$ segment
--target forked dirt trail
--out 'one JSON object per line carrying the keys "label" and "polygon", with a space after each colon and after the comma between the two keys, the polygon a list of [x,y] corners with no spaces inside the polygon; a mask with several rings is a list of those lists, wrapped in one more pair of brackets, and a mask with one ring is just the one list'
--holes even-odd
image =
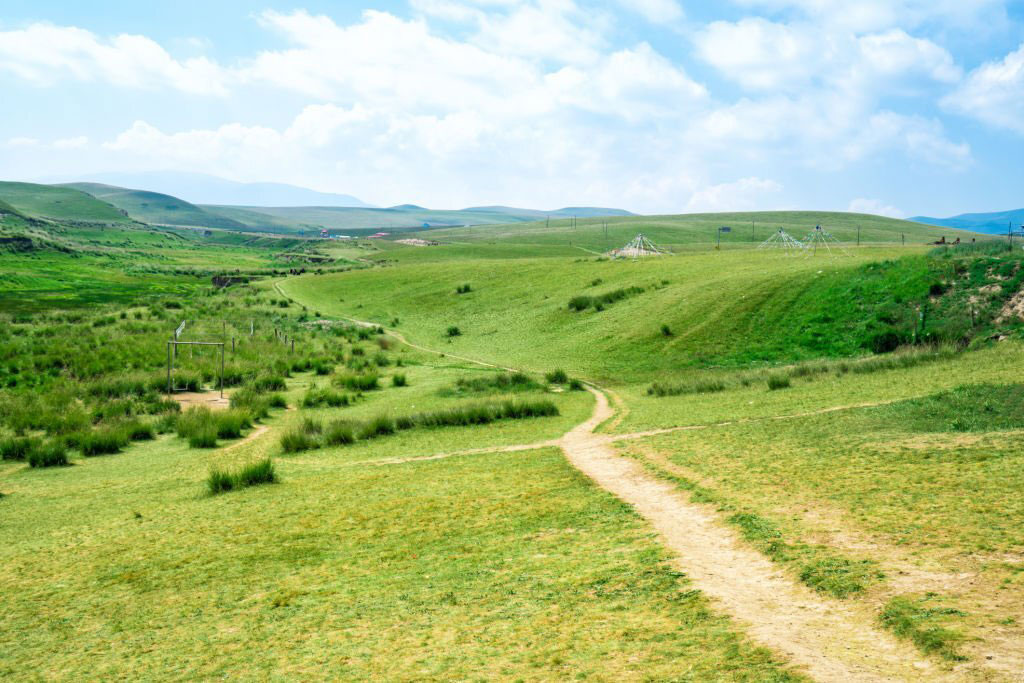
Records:
{"label": "forked dirt trail", "polygon": [[674,486],[647,473],[639,463],[618,455],[606,436],[593,434],[595,428],[614,414],[604,393],[588,387],[597,402],[592,418],[572,429],[559,442],[570,462],[599,485],[634,507],[658,532],[664,545],[671,550],[677,567],[685,572],[695,585],[741,623],[754,640],[784,655],[819,681],[911,681],[953,678],[921,657],[916,650],[877,628],[870,613],[819,595],[788,578],[763,555],[746,546],[705,507],[693,503]]}
{"label": "forked dirt trail", "polygon": [[[640,463],[617,454],[613,441],[673,431],[669,429],[627,435],[595,434],[595,429],[616,416],[604,392],[587,385],[596,402],[592,416],[556,441],[440,454],[417,458],[396,459],[377,464],[391,464],[480,452],[524,450],[558,444],[572,464],[601,487],[632,506],[656,530],[674,558],[674,564],[688,575],[695,587],[711,598],[721,609],[742,624],[754,641],[780,654],[818,681],[915,681],[962,680],[955,672],[945,671],[920,655],[912,646],[879,629],[873,612],[860,606],[827,598],[792,580],[762,554],[746,545],[733,530],[723,525],[708,507],[691,502],[685,492],[645,471]],[[393,338],[412,347],[432,353],[439,351],[410,343],[399,333],[388,331]],[[501,366],[449,354],[453,358],[490,367]],[[351,319],[356,324],[370,324]]]}

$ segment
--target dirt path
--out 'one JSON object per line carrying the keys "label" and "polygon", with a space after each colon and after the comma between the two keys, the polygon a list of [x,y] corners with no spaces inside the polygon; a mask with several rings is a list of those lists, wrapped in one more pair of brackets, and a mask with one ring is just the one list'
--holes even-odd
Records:
{"label": "dirt path", "polygon": [[[657,532],[674,557],[674,564],[723,610],[743,625],[754,641],[777,652],[819,681],[931,681],[957,678],[954,674],[940,670],[912,647],[878,628],[874,615],[865,607],[824,597],[793,581],[761,553],[749,547],[707,507],[694,503],[675,486],[650,474],[638,463],[618,455],[612,441],[674,431],[670,429],[626,435],[594,434],[596,429],[616,416],[605,393],[588,385],[596,403],[592,416],[556,441],[570,462],[598,485],[632,506]],[[444,453],[421,457],[377,462],[385,464],[452,457],[461,453]],[[425,352],[440,353],[407,341],[400,333],[388,332],[394,339]],[[490,367],[500,366],[446,353],[453,358]],[[508,452],[538,447],[533,444],[499,448]]]}
{"label": "dirt path", "polygon": [[691,501],[674,486],[647,473],[637,462],[618,456],[607,437],[593,434],[595,428],[614,414],[604,393],[590,388],[597,402],[592,417],[563,436],[560,444],[570,462],[598,484],[632,506],[657,530],[664,545],[676,556],[675,563],[706,594],[743,624],[754,640],[782,654],[820,681],[900,681],[937,680],[945,676],[907,644],[876,628],[871,614],[850,604],[826,598],[792,581],[760,553],[746,546],[732,531],[720,523],[712,511]]}

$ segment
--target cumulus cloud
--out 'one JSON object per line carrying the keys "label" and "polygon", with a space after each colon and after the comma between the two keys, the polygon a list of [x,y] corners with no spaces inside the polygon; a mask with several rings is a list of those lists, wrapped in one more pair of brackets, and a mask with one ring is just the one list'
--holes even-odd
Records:
{"label": "cumulus cloud", "polygon": [[[74,80],[218,96],[229,92],[233,109],[207,124],[174,126],[173,119],[122,121],[123,131],[96,145],[72,128],[39,150],[65,149],[70,160],[103,150],[103,163],[135,168],[179,168],[251,180],[270,178],[359,194],[371,201],[407,200],[440,205],[501,202],[546,205],[618,203],[638,211],[743,209],[783,205],[788,188],[761,176],[774,174],[765,163],[834,171],[874,158],[899,156],[953,169],[970,165],[971,147],[949,137],[939,119],[892,103],[949,88],[963,77],[947,49],[881,16],[894,8],[901,17],[925,4],[864,2],[859,19],[839,22],[826,18],[830,9],[850,13],[858,2],[839,5],[820,0],[741,0],[741,5],[769,7],[777,16],[713,22],[693,32],[694,54],[739,87],[739,96],[726,87],[720,97],[692,77],[679,61],[650,43],[624,40],[611,19],[614,3],[595,9],[572,0],[414,0],[411,17],[371,9],[347,23],[305,11],[264,11],[255,20],[279,42],[231,63],[177,58],[145,36],[102,37],[81,29],[40,24],[0,33],[0,70],[42,87]],[[1015,53],[966,79],[997,107],[1017,100],[1020,55]],[[626,5],[654,23],[681,23],[685,16],[677,0],[644,0]],[[252,114],[244,124],[229,112],[245,108],[242,103],[260,102],[268,117]]]}
{"label": "cumulus cloud", "polygon": [[849,212],[858,213],[869,214],[901,219],[906,217],[906,213],[894,206],[887,205],[880,201],[875,199],[861,198],[852,199],[846,210]]}
{"label": "cumulus cloud", "polygon": [[90,142],[87,136],[74,136],[76,137],[58,139],[53,142],[53,147],[56,149],[76,149],[84,147]]}
{"label": "cumulus cloud", "polygon": [[780,23],[753,16],[736,22],[714,21],[695,35],[695,46],[699,57],[719,70],[723,75],[750,90],[805,90],[811,87],[831,88],[859,98],[870,98],[884,92],[904,91],[910,80],[950,84],[957,81],[961,74],[950,53],[930,40],[912,37],[900,28],[867,34],[823,29],[820,25],[808,23]]}
{"label": "cumulus cloud", "polygon": [[714,185],[699,189],[692,194],[686,206],[688,211],[699,212],[717,212],[740,211],[768,208],[768,204],[783,190],[783,186],[776,181],[754,177],[747,177],[733,182]]}
{"label": "cumulus cloud", "polygon": [[0,69],[36,85],[50,85],[63,79],[106,82],[117,86],[152,88],[168,87],[188,93],[222,95],[227,93],[223,68],[201,57],[177,61],[160,45],[148,37],[124,34],[105,40],[86,30],[75,27],[35,23],[26,28],[0,32]]}
{"label": "cumulus cloud", "polygon": [[1024,134],[1024,42],[1017,50],[1008,54],[1001,60],[985,63],[970,73],[960,87],[943,99],[942,104],[947,109],[970,116],[994,126],[1005,128]]}

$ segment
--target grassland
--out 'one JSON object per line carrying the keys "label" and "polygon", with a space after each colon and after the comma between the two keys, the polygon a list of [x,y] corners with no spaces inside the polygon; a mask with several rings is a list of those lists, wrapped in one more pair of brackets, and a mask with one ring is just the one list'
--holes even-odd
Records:
{"label": "grassland", "polygon": [[[475,229],[429,230],[429,238],[451,242],[557,246],[561,245],[584,251],[604,252],[623,246],[640,232],[660,246],[677,250],[705,249],[708,245],[721,243],[722,248],[748,248],[762,243],[782,228],[799,240],[819,225],[842,242],[856,243],[859,229],[861,244],[883,244],[918,245],[936,240],[944,235],[951,241],[959,237],[967,242],[978,234],[870,215],[832,212],[781,211],[761,212],[701,214],[565,219]],[[731,231],[719,234],[718,229],[725,226]]]}
{"label": "grassland", "polygon": [[248,226],[236,221],[210,213],[195,205],[175,197],[161,193],[129,189],[97,183],[72,183],[62,186],[82,191],[123,211],[128,215],[138,221],[154,225],[167,225],[192,226],[244,231]]}
{"label": "grassland", "polygon": [[84,192],[73,188],[14,182],[0,182],[0,199],[15,208],[21,213],[31,217],[64,221],[112,224],[124,224],[133,222],[126,214],[110,204],[99,200]]}
{"label": "grassland", "polygon": [[[51,224],[18,228],[35,246],[0,252],[11,294],[0,339],[0,452],[12,454],[0,463],[0,674],[6,677],[287,678],[323,675],[354,679],[798,680],[797,656],[763,650],[672,559],[643,519],[575,471],[551,444],[592,415],[593,397],[575,379],[609,392],[617,410],[597,431],[623,455],[698,504],[830,609],[853,609],[920,649],[942,676],[1010,681],[1024,663],[1024,636],[1015,613],[1023,589],[1019,451],[1024,418],[1019,405],[1021,255],[993,244],[929,251],[938,232],[880,219],[862,224],[863,245],[842,256],[794,258],[707,240],[706,228],[738,217],[621,218],[622,237],[647,221],[683,253],[644,261],[606,261],[533,226],[452,230],[439,247],[324,243],[213,231]],[[214,436],[215,447],[190,438],[194,417],[160,396],[168,337],[182,319],[187,340],[236,338],[225,373],[237,426]],[[553,404],[555,412],[453,426],[420,417],[391,432],[331,443],[325,434],[423,414],[461,414],[511,401]],[[182,350],[176,378],[196,388],[216,383],[219,356]],[[276,482],[209,489],[211,470],[231,475],[269,458]],[[18,448],[62,447],[72,466],[31,467]],[[115,433],[127,439],[116,454],[85,457],[88,440]],[[299,432],[314,435],[315,448],[290,450],[282,437]],[[848,238],[862,217],[848,216],[823,225]],[[599,247],[603,221],[580,221],[580,233]],[[521,380],[470,359],[527,370]],[[210,286],[211,276],[238,275],[226,289]]]}

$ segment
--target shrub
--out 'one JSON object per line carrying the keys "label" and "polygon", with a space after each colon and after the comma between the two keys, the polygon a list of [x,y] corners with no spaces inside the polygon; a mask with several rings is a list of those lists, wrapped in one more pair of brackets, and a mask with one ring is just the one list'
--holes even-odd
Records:
{"label": "shrub", "polygon": [[208,491],[213,495],[230,491],[235,488],[235,479],[233,475],[227,471],[214,469],[210,471],[207,481]]}
{"label": "shrub", "polygon": [[667,324],[662,324],[660,329],[663,336],[669,337],[673,336],[671,329]]}
{"label": "shrub", "polygon": [[592,297],[584,295],[578,295],[571,298],[568,303],[569,309],[578,312],[585,310],[591,306],[593,302]]}
{"label": "shrub", "polygon": [[192,407],[183,413],[177,421],[176,428],[179,437],[187,440],[191,448],[211,448],[216,447],[218,434],[220,430],[216,419],[208,407]]}
{"label": "shrub", "polygon": [[277,479],[275,469],[271,460],[269,458],[244,466],[237,474],[237,480],[241,487],[246,487],[263,484],[276,483]]}
{"label": "shrub", "polygon": [[480,393],[492,391],[523,391],[540,389],[541,385],[522,372],[514,372],[476,377],[471,379],[459,378],[455,383],[454,392],[450,389],[442,390],[442,393],[460,393],[467,392]]}
{"label": "shrub", "polygon": [[726,384],[718,380],[701,380],[696,382],[686,383],[667,383],[655,382],[647,390],[648,395],[660,397],[673,396],[703,393],[714,393],[726,390]]}
{"label": "shrub", "polygon": [[280,441],[282,449],[285,453],[293,453],[320,448],[320,442],[300,427],[291,429],[283,434]]}
{"label": "shrub", "polygon": [[467,283],[461,285],[456,288],[456,293],[461,294],[468,293],[472,291],[471,285]]}
{"label": "shrub", "polygon": [[284,378],[277,376],[265,376],[254,379],[251,385],[252,387],[261,392],[282,391],[287,388]]}
{"label": "shrub", "polygon": [[80,434],[77,440],[78,446],[84,456],[89,457],[117,453],[129,443],[129,439],[123,429],[115,427],[108,427],[85,432]]}
{"label": "shrub", "polygon": [[322,421],[307,417],[308,418],[304,418],[300,428],[302,432],[308,435],[320,435],[323,431],[323,425]]}
{"label": "shrub", "polygon": [[456,337],[462,335],[460,328],[457,326],[448,326],[446,333],[448,337]]}
{"label": "shrub", "polygon": [[386,354],[382,352],[378,352],[374,357],[373,361],[376,366],[381,367],[386,367],[390,365],[390,361]]}
{"label": "shrub", "polygon": [[307,391],[302,400],[302,406],[305,408],[313,408],[325,404],[330,407],[337,407],[346,406],[352,403],[350,397],[346,394],[340,393],[327,388],[311,387]]}
{"label": "shrub", "polygon": [[374,372],[370,373],[346,373],[335,376],[334,383],[354,391],[367,391],[379,388],[379,376]]}
{"label": "shrub", "polygon": [[354,426],[352,422],[345,420],[336,420],[328,424],[324,433],[324,443],[331,446],[348,445],[354,443],[356,439]]}
{"label": "shrub", "polygon": [[243,488],[264,484],[276,483],[278,480],[273,463],[269,458],[245,466],[236,472],[215,469],[210,472],[207,481],[208,492],[213,495]]}
{"label": "shrub", "polygon": [[587,295],[578,295],[571,298],[568,305],[570,310],[580,312],[592,306],[597,311],[603,310],[606,306],[626,298],[638,295],[644,292],[644,288],[635,286],[626,288],[622,288],[598,295],[589,296]]}
{"label": "shrub", "polygon": [[122,427],[128,439],[132,441],[136,441],[151,440],[155,439],[155,431],[152,425],[138,420],[133,420],[123,424]]}
{"label": "shrub", "polygon": [[570,379],[565,371],[557,368],[556,370],[546,373],[545,378],[548,383],[555,384],[566,384]]}
{"label": "shrub", "polygon": [[29,467],[40,468],[60,466],[68,466],[70,463],[64,445],[58,441],[53,441],[29,453],[28,458]]}
{"label": "shrub", "polygon": [[189,434],[187,438],[190,448],[215,448],[217,445],[217,430],[216,425],[210,424],[205,424],[200,426]]}
{"label": "shrub", "polygon": [[569,389],[573,391],[581,391],[585,390],[584,384],[580,380],[576,379],[571,379],[569,383]]}
{"label": "shrub", "polygon": [[252,427],[252,420],[248,411],[241,409],[236,408],[220,412],[213,415],[217,438],[228,439],[240,438],[242,435],[242,430]]}
{"label": "shrub", "polygon": [[772,375],[768,377],[767,383],[768,389],[773,391],[788,388],[791,386],[791,380],[789,376],[780,374],[778,375]]}
{"label": "shrub", "polygon": [[395,387],[403,387],[407,386],[407,376],[403,373],[399,373],[392,376],[392,385]]}
{"label": "shrub", "polygon": [[40,445],[39,439],[32,437],[12,437],[0,441],[0,459],[12,461],[24,461],[35,451],[39,449]]}
{"label": "shrub", "polygon": [[383,415],[378,415],[360,426],[357,435],[359,439],[369,439],[392,434],[396,431],[396,426],[394,421],[389,416]]}

